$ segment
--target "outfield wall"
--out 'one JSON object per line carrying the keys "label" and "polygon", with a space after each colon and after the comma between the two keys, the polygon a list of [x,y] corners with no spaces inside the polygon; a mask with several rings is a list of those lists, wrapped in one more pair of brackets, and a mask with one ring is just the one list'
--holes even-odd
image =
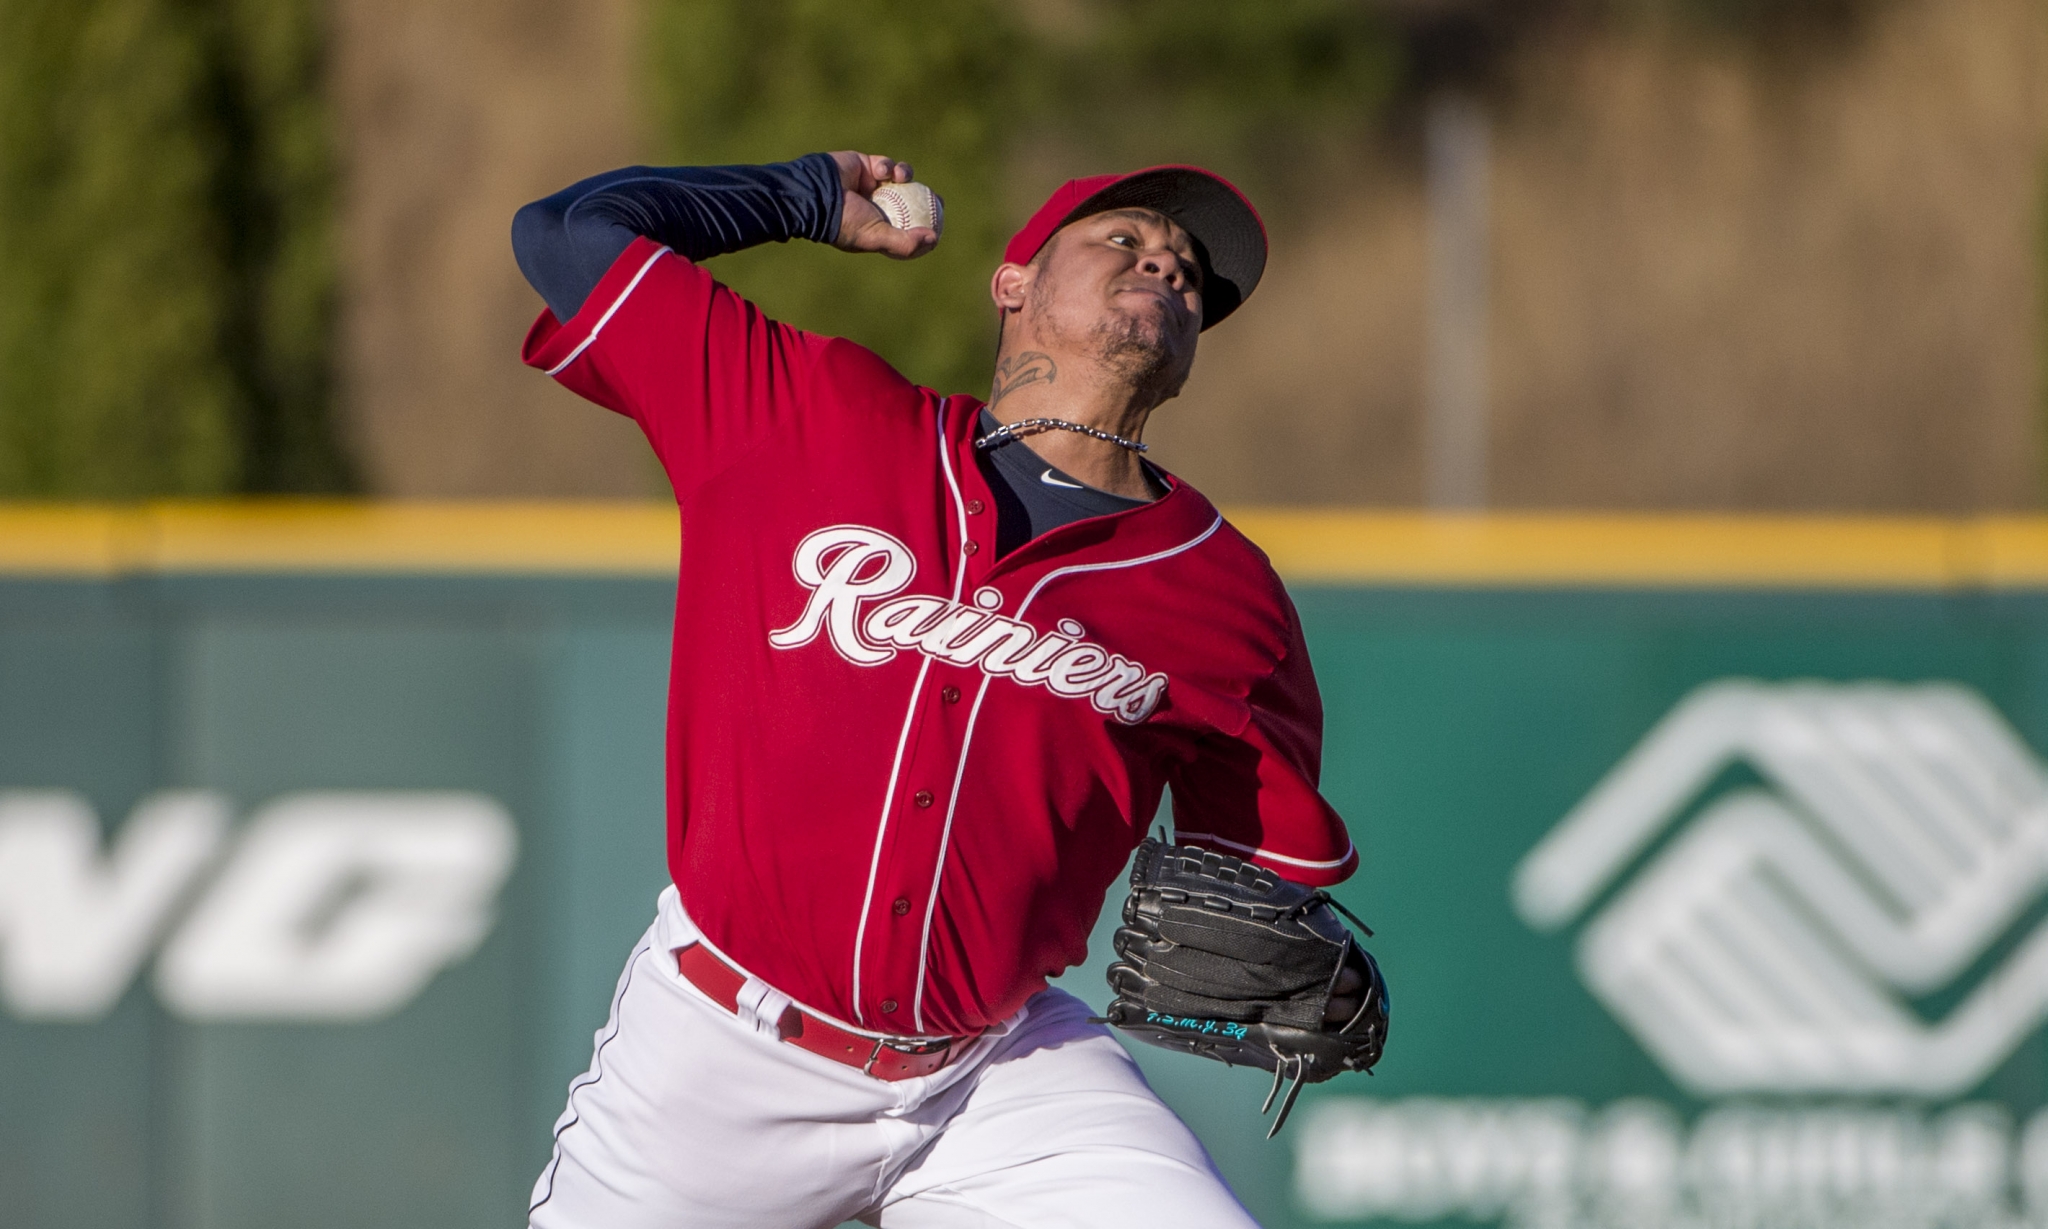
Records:
{"label": "outfield wall", "polygon": [[[1373,924],[1396,996],[1392,1046],[1379,1074],[1311,1089],[1280,1140],[1262,1140],[1263,1077],[1148,1051],[1140,1059],[1266,1224],[1755,1225],[2008,1225],[2048,1208],[2048,1070],[2039,1030],[2048,999],[2048,520],[1473,517],[1245,511],[1233,518],[1271,553],[1301,607],[1328,709],[1325,791],[1354,826],[1366,863],[1339,898]],[[292,504],[0,510],[0,1223],[36,1227],[477,1226],[516,1223],[568,1079],[584,1065],[619,966],[662,884],[661,732],[676,526],[661,506]],[[1099,1005],[1101,935],[1095,961],[1067,981]]]}

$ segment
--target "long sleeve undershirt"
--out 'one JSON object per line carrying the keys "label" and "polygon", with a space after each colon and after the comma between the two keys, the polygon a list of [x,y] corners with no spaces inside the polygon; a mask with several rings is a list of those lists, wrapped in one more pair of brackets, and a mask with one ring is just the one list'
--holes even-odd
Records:
{"label": "long sleeve undershirt", "polygon": [[566,322],[578,311],[608,269],[636,236],[644,236],[695,262],[768,242],[800,238],[829,243],[838,235],[843,195],[838,167],[829,154],[818,153],[785,163],[756,166],[682,167],[630,167],[592,177],[522,208],[513,219],[512,244],[520,268],[560,322]]}

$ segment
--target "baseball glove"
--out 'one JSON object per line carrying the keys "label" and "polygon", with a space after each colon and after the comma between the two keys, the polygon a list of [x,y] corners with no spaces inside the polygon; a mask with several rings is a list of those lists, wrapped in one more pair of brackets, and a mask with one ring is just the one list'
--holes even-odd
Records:
{"label": "baseball glove", "polygon": [[[1267,1136],[1278,1134],[1304,1083],[1324,1081],[1343,1071],[1370,1070],[1381,1056],[1388,1025],[1388,995],[1379,969],[1336,913],[1358,920],[1322,890],[1305,887],[1240,859],[1148,838],[1139,846],[1114,946],[1119,958],[1107,971],[1115,997],[1103,1019],[1150,1044],[1274,1072],[1274,1083],[1260,1114],[1270,1110],[1284,1080],[1294,1081]],[[1327,1026],[1323,1018],[1340,974],[1348,966],[1364,975],[1360,1008],[1348,1021]]]}

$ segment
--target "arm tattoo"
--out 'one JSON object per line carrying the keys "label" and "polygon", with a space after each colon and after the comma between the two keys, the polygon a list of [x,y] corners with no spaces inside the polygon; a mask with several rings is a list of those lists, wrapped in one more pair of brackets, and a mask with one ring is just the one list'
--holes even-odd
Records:
{"label": "arm tattoo", "polygon": [[1011,393],[1022,387],[1038,383],[1050,384],[1055,382],[1057,371],[1056,365],[1049,355],[1042,352],[1029,351],[1001,360],[998,364],[994,390],[989,404],[992,408]]}

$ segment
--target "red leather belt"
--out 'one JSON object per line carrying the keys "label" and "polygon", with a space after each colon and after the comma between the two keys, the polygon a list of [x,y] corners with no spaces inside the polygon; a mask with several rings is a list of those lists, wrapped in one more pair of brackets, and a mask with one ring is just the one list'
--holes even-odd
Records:
{"label": "red leather belt", "polygon": [[[931,1075],[943,1069],[963,1055],[979,1034],[961,1037],[911,1040],[885,1037],[853,1032],[792,1005],[784,1011],[776,1023],[781,1041],[858,1070],[874,1078],[891,1082]],[[727,1010],[738,1014],[738,995],[748,978],[701,943],[677,950],[676,961],[681,975]]]}

